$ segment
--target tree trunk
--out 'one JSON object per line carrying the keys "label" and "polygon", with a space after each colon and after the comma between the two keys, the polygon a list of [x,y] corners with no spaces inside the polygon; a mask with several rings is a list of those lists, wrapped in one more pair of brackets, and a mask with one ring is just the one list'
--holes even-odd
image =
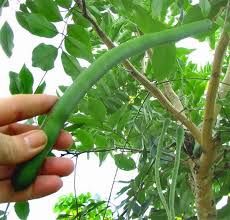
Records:
{"label": "tree trunk", "polygon": [[[212,189],[213,173],[212,165],[215,159],[215,157],[216,153],[214,151],[213,154],[205,155],[207,154],[203,153],[199,161],[195,162],[192,163],[192,172],[194,184],[193,186],[194,190],[195,200],[197,212],[198,220],[215,220],[217,219],[217,215],[216,206]],[[211,155],[214,157],[212,158],[208,158],[209,163],[206,163],[207,159],[207,157]]]}

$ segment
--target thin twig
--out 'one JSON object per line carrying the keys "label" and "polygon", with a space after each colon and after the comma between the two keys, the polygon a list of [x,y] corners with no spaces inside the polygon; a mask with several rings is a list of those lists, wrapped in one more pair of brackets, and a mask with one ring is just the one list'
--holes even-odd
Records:
{"label": "thin twig", "polygon": [[44,79],[48,72],[49,71],[45,71],[45,72],[40,80],[38,85],[35,90],[34,94],[36,94],[39,88],[39,87],[42,83]]}
{"label": "thin twig", "polygon": [[[69,15],[64,22],[65,24],[61,33],[59,34],[63,35],[63,38],[61,40],[61,42],[60,42],[58,47],[56,48],[60,49],[63,43],[63,40],[64,42],[66,35],[65,37],[64,33],[68,24],[68,20],[70,17]],[[45,72],[40,81],[39,82],[39,83],[35,90],[34,94],[36,94],[37,91],[39,87],[42,83],[48,72],[49,71],[45,71]]]}
{"label": "thin twig", "polygon": [[4,212],[3,219],[6,219],[7,215],[7,212],[9,208],[11,203],[9,202],[8,201],[6,208]]}
{"label": "thin twig", "polygon": [[79,213],[78,207],[79,208],[77,196],[76,181],[76,177],[77,171],[76,173],[77,167],[78,157],[77,155],[75,159],[74,174],[74,195],[75,199],[76,213],[76,217],[78,218],[79,216],[79,220],[80,220],[80,216],[78,215]]}

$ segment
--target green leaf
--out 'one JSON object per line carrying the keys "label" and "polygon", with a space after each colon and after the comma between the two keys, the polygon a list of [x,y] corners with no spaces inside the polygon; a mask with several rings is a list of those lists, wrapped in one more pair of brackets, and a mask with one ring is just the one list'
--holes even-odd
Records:
{"label": "green leaf", "polygon": [[152,16],[155,18],[157,18],[161,16],[162,9],[163,7],[163,0],[152,0],[152,5],[151,3],[152,11]]}
{"label": "green leaf", "polygon": [[8,0],[0,0],[0,17],[2,13],[2,8],[4,7],[8,7],[9,5],[9,4]]}
{"label": "green leaf", "polygon": [[9,4],[8,0],[0,0],[0,8],[4,7],[8,7],[9,5]]}
{"label": "green leaf", "polygon": [[9,87],[11,94],[20,94],[21,92],[21,87],[19,78],[19,74],[16,73],[11,71],[9,74],[10,79],[10,83]]}
{"label": "green leaf", "polygon": [[9,22],[5,22],[0,31],[0,43],[2,47],[2,48],[7,56],[10,57],[11,57],[12,53],[12,50],[14,46],[13,42],[14,36],[13,32],[9,24],[7,23]]}
{"label": "green leaf", "polygon": [[182,194],[180,196],[180,200],[179,204],[176,204],[182,209],[180,210],[184,210],[188,208],[189,208],[190,205],[192,201],[191,197],[192,199],[192,194],[190,190],[183,190]]}
{"label": "green leaf", "polygon": [[114,155],[115,163],[119,169],[120,168],[122,170],[129,171],[135,169],[136,167],[135,161],[130,157],[125,156],[127,155],[121,154],[116,154],[118,155]]}
{"label": "green leaf", "polygon": [[166,211],[164,210],[158,210],[152,209],[154,210],[151,210],[149,217],[152,219],[163,220],[167,219]]}
{"label": "green leaf", "polygon": [[154,47],[154,52],[152,58],[153,77],[155,79],[161,81],[159,80],[163,80],[168,77],[171,73],[173,73],[175,69],[176,59],[176,48],[174,44],[167,44],[169,45],[165,45],[155,48]]}
{"label": "green leaf", "polygon": [[83,126],[92,127],[98,127],[96,126],[100,125],[95,119],[88,115],[86,115],[78,113],[79,114],[76,114],[70,118],[70,122],[74,124],[74,127],[79,127]]}
{"label": "green leaf", "polygon": [[[125,115],[126,119],[128,114],[127,107],[127,105],[123,105],[123,106],[111,115],[110,114],[109,119],[108,121],[110,126],[113,127],[118,127],[121,122],[122,119]],[[123,125],[122,126],[123,128]]]}
{"label": "green leaf", "polygon": [[15,211],[18,217],[22,220],[26,220],[29,214],[30,209],[29,208],[29,204],[26,200],[26,202],[16,202],[14,206]]}
{"label": "green leaf", "polygon": [[69,24],[67,27],[67,34],[75,39],[79,40],[81,42],[89,48],[91,48],[90,39],[90,37],[88,33],[83,26],[76,24],[78,25],[74,24]]}
{"label": "green leaf", "polygon": [[46,82],[45,81],[40,85],[38,86],[35,92],[35,94],[42,94],[44,91],[46,87]]}
{"label": "green leaf", "polygon": [[68,54],[63,51],[61,57],[63,67],[65,71],[73,80],[79,75],[83,68],[80,65],[76,58],[75,58]]}
{"label": "green leaf", "polygon": [[69,36],[65,38],[65,47],[68,53],[75,57],[82,58],[87,60],[91,62],[93,59],[92,52],[91,54],[91,49],[86,45],[80,41],[70,36]]}
{"label": "green leaf", "polygon": [[34,67],[38,67],[42,69],[43,71],[47,71],[53,68],[54,67],[54,63],[57,57],[58,53],[58,49],[52,45],[47,45],[43,43],[41,43],[35,48],[34,49],[32,55],[32,64]]}
{"label": "green leaf", "polygon": [[203,15],[201,11],[201,7],[200,9],[199,5],[195,5],[193,6],[189,9],[184,17],[183,23],[189,23],[197,21],[204,19]]}
{"label": "green leaf", "polygon": [[58,33],[56,27],[43,16],[39,14],[37,14],[31,13],[31,14],[20,12],[16,12],[16,16],[17,20],[20,25],[31,33],[38,36],[43,37],[51,38],[57,35]]}
{"label": "green leaf", "polygon": [[72,215],[68,214],[60,214],[57,216],[57,220],[61,220],[63,219],[66,220],[67,219]]}
{"label": "green leaf", "polygon": [[34,82],[32,73],[29,70],[24,64],[21,70],[19,74],[18,74],[14,72],[10,72],[9,75],[10,79],[10,83],[9,87],[11,94],[32,94],[33,92],[33,82]]}
{"label": "green leaf", "polygon": [[26,5],[24,4],[20,4],[20,9],[19,7],[20,11],[21,11],[25,13],[29,13],[29,11]]}
{"label": "green leaf", "polygon": [[30,72],[28,68],[24,65],[20,71],[19,76],[20,83],[21,93],[26,94],[32,94],[33,92],[33,85],[34,81],[32,73]]}
{"label": "green leaf", "polygon": [[103,135],[101,135],[97,134],[96,136],[95,134],[95,138],[94,136],[96,146],[101,147],[106,147],[108,143],[107,144],[107,140],[105,136]]}
{"label": "green leaf", "polygon": [[43,14],[49,21],[54,22],[62,21],[62,17],[60,12],[59,10],[56,2],[52,0],[34,0],[35,3],[38,9],[39,13]]}
{"label": "green leaf", "polygon": [[73,14],[73,19],[76,24],[77,22],[77,24],[87,28],[88,26],[89,28],[90,24],[88,20],[82,15],[83,14],[75,10],[71,13]]}
{"label": "green leaf", "polygon": [[199,4],[202,12],[205,17],[207,17],[209,14],[211,9],[211,5],[209,1],[210,0],[200,0],[200,3]]}
{"label": "green leaf", "polygon": [[152,17],[148,11],[140,6],[141,5],[133,5],[132,9],[133,9],[131,14],[129,15],[128,13],[129,19],[133,22],[137,24],[137,25],[143,33],[152,33],[160,31],[165,29],[166,27],[166,25],[155,19],[152,19]]}
{"label": "green leaf", "polygon": [[76,136],[79,142],[80,141],[82,145],[81,147],[80,145],[80,149],[85,151],[90,150],[93,148],[94,144],[94,140],[92,135],[86,131],[81,129],[78,129],[75,133]]}
{"label": "green leaf", "polygon": [[36,4],[35,5],[35,1],[33,0],[26,0],[26,7],[32,12],[30,13],[35,13],[40,14]]}
{"label": "green leaf", "polygon": [[209,40],[209,44],[212,50],[215,50],[216,38],[215,34],[215,33],[208,36]]}
{"label": "green leaf", "polygon": [[103,103],[98,99],[89,98],[88,103],[88,110],[90,115],[97,120],[103,122],[105,119],[106,113],[106,109]]}
{"label": "green leaf", "polygon": [[71,7],[72,1],[73,0],[56,0],[57,4],[62,7],[64,8],[68,8],[67,9]]}
{"label": "green leaf", "polygon": [[101,166],[103,162],[104,162],[108,155],[108,152],[100,152],[98,153],[99,161],[99,166]]}
{"label": "green leaf", "polygon": [[7,216],[2,216],[1,218],[0,216],[0,220],[7,220]]}
{"label": "green leaf", "polygon": [[227,205],[225,205],[222,209],[218,210],[218,219],[224,220],[228,220],[229,219],[230,209],[230,202],[228,202]]}
{"label": "green leaf", "polygon": [[46,115],[39,115],[37,118],[38,125],[40,125],[41,126],[45,120],[46,119]]}

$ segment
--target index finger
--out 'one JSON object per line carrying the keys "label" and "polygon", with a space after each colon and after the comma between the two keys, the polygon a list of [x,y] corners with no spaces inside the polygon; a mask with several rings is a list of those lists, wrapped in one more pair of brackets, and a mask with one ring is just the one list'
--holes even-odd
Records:
{"label": "index finger", "polygon": [[1,98],[0,101],[0,126],[2,126],[22,120],[34,117],[35,116],[47,113],[50,110],[57,100],[56,96],[41,94],[38,94],[34,95],[14,95],[10,97],[6,98]]}

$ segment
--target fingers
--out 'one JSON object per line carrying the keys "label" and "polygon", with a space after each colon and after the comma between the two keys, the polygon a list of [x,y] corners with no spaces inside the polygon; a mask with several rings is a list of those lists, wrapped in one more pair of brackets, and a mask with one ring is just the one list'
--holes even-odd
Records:
{"label": "fingers", "polygon": [[0,126],[1,126],[12,123],[18,121],[33,117],[34,116],[46,113],[50,110],[57,100],[57,97],[55,96],[46,95],[42,94],[43,95],[15,95],[8,98],[1,98],[0,101],[0,115],[5,116],[0,118]]}
{"label": "fingers", "polygon": [[30,159],[40,152],[44,147],[46,145],[47,139],[47,138],[44,132],[40,130],[35,130],[33,131],[27,132],[23,134],[14,136],[10,136],[3,134],[0,133],[0,164],[3,165],[14,165],[25,161]]}
{"label": "fingers", "polygon": [[9,202],[13,202],[30,200],[31,199],[40,198],[51,194],[56,192],[61,188],[63,184],[61,178],[55,175],[50,176],[44,175],[42,176],[38,176],[34,184],[27,189],[23,191],[18,192],[14,192],[13,187],[12,189],[10,180],[8,180],[0,181],[0,187],[1,191],[0,196],[0,203]]}
{"label": "fingers", "polygon": [[[36,130],[41,129],[37,126],[29,125],[26,124],[14,123],[13,124],[5,125],[7,126],[0,127],[0,132],[9,135],[16,135],[20,134],[33,130],[38,129]],[[70,146],[72,145],[73,141],[72,136],[67,132],[63,130],[60,134],[58,138],[54,147],[57,149],[62,150],[66,149]]]}
{"label": "fingers", "polygon": [[54,146],[56,148],[54,149],[63,150],[67,149],[73,144],[73,140],[71,134],[65,131],[62,131],[60,134],[60,135],[57,140]]}
{"label": "fingers", "polygon": [[[71,159],[66,158],[62,158],[50,157],[46,159],[42,168],[41,169],[40,174],[43,175],[57,175],[61,177],[67,176],[72,173],[74,169],[74,165]],[[12,175],[14,168],[14,166],[0,166],[0,181],[5,179],[9,179]],[[0,189],[1,191],[1,187]]]}
{"label": "fingers", "polygon": [[[16,124],[15,122],[29,118],[38,115],[46,113],[50,110],[57,100],[57,97],[45,95],[16,95],[9,98],[0,99],[0,115],[5,116],[0,118],[0,191],[1,189],[0,198],[0,202],[17,201],[39,198],[55,192],[62,187],[62,183],[60,176],[69,175],[73,169],[72,161],[62,158],[50,158],[46,160],[41,171],[42,175],[38,177],[33,185],[24,191],[15,193],[11,186],[11,183],[9,179],[13,171],[16,164],[21,163],[32,158],[43,149],[47,142],[47,138],[44,132],[34,127],[35,126]],[[71,135],[66,132],[61,132],[56,144],[60,149],[64,149],[68,146],[72,144],[73,141]]]}
{"label": "fingers", "polygon": [[[60,177],[69,175],[72,172],[74,168],[73,161],[67,158],[47,158],[41,172],[42,175],[38,176],[35,182],[32,186],[25,190],[21,192],[14,192],[13,188],[12,188],[10,180],[8,179],[0,181],[0,191],[1,189],[0,198],[0,203],[3,202],[11,202],[22,201],[43,197],[53,193],[59,190],[62,186],[62,181]],[[7,167],[5,171],[7,171],[9,175],[10,174],[12,173],[12,169],[7,170]],[[3,171],[4,167],[0,167],[0,171]]]}
{"label": "fingers", "polygon": [[13,123],[11,124],[10,124],[0,127],[0,132],[8,135],[16,135],[20,134],[33,130],[37,130],[40,128],[37,126],[32,125],[17,123]]}
{"label": "fingers", "polygon": [[10,178],[12,176],[14,168],[13,166],[0,166],[0,181],[6,179]]}
{"label": "fingers", "polygon": [[41,170],[41,174],[44,175],[55,175],[62,176],[60,177],[66,176],[72,173],[74,169],[74,165],[72,160],[67,158],[63,158],[49,157],[51,158],[47,158]]}

